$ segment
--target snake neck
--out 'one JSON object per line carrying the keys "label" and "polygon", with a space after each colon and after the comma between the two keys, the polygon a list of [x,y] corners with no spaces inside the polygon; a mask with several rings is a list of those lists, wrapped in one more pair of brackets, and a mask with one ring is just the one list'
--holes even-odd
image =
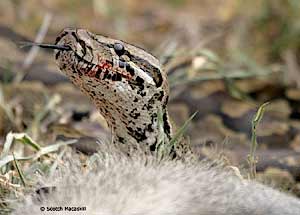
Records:
{"label": "snake neck", "polygon": [[[99,85],[97,80],[93,79],[88,79],[88,81],[82,81],[82,79],[78,80],[71,77],[72,82],[76,85],[79,86],[82,91],[90,97],[96,106],[100,113],[106,120],[109,126],[112,130],[112,139],[114,143],[121,144],[140,144],[149,146],[151,150],[154,150],[159,143],[163,140],[166,142],[170,141],[172,134],[172,129],[167,109],[168,97],[165,90],[162,89],[158,90],[150,90],[147,92],[147,96],[143,97],[133,93],[132,94],[114,90],[114,87],[120,88],[119,84],[116,86],[110,85],[109,95],[106,99],[102,99],[107,88],[106,84]],[[121,86],[125,89],[130,87]],[[147,88],[147,84],[145,84],[144,88]]]}
{"label": "snake neck", "polygon": [[112,129],[112,139],[114,143],[119,144],[140,144],[144,145],[149,146],[151,151],[155,150],[157,146],[161,141],[168,142],[171,140],[171,126],[168,120],[168,114],[166,109],[162,115],[161,115],[160,111],[155,111],[148,115],[143,115],[143,121],[151,123],[134,123],[134,118],[126,118],[129,120],[124,121],[118,118],[117,118],[112,121],[109,119],[107,119]]}

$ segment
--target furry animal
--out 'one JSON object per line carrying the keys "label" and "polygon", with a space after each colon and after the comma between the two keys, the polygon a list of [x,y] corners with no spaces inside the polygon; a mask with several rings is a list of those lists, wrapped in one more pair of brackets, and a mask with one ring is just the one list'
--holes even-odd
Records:
{"label": "furry animal", "polygon": [[[229,169],[201,161],[185,162],[166,159],[159,160],[154,157],[135,154],[130,157],[121,154],[115,151],[106,151],[106,157],[99,160],[96,169],[85,174],[80,170],[73,167],[68,169],[58,181],[56,176],[48,180],[58,182],[54,183],[56,189],[48,194],[36,195],[27,196],[25,201],[14,211],[14,215],[45,214],[59,214],[118,215],[226,215],[293,215],[300,214],[300,200],[253,181],[242,180]],[[71,213],[72,208],[79,211]],[[41,211],[42,206],[45,211]]]}

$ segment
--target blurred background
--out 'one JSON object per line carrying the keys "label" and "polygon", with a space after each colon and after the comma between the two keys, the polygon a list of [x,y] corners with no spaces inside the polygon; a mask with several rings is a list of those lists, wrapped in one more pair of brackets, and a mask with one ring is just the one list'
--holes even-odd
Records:
{"label": "blurred background", "polygon": [[154,0],[150,1],[130,0],[74,0],[70,1],[54,0],[1,0],[0,7],[0,148],[4,144],[5,138],[9,131],[24,132],[41,145],[46,145],[70,138],[80,138],[82,144],[75,145],[84,153],[91,153],[96,139],[104,140],[109,138],[109,131],[104,120],[86,97],[79,92],[56,67],[51,51],[32,49],[28,47],[22,48],[19,42],[30,41],[53,43],[61,30],[67,27],[86,28],[92,32],[123,40],[144,48],[159,58],[168,74],[171,91],[169,109],[173,121],[178,129],[193,113],[198,112],[190,124],[186,132],[187,139],[198,153],[211,159],[221,155],[230,164],[243,167],[247,166],[247,157],[249,153],[252,133],[252,120],[260,105],[266,102],[270,102],[265,109],[262,119],[257,128],[257,168],[264,180],[300,195],[300,41],[300,0]]}

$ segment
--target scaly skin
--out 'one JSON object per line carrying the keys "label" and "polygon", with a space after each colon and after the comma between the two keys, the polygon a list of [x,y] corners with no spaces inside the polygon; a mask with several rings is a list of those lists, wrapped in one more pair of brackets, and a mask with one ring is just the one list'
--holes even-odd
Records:
{"label": "scaly skin", "polygon": [[158,60],[155,57],[141,49],[127,43],[117,40],[93,34],[83,29],[66,29],[57,37],[56,44],[61,46],[70,47],[70,50],[55,50],[55,57],[60,70],[64,72],[78,88],[90,97],[113,130],[113,139],[115,143],[134,144],[140,144],[149,146],[151,150],[155,149],[160,132],[158,124],[158,116],[160,110],[163,117],[163,128],[165,135],[165,140],[169,141],[171,137],[171,125],[168,118],[167,106],[169,91],[166,76],[162,70]]}

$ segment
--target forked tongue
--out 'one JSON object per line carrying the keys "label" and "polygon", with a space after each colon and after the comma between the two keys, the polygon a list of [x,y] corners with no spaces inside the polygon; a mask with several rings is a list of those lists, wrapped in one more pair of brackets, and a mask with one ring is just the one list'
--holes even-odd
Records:
{"label": "forked tongue", "polygon": [[21,48],[33,46],[37,46],[41,48],[54,49],[59,50],[63,50],[68,51],[72,49],[68,46],[59,45],[49,44],[38,43],[30,42],[20,42],[21,46]]}

